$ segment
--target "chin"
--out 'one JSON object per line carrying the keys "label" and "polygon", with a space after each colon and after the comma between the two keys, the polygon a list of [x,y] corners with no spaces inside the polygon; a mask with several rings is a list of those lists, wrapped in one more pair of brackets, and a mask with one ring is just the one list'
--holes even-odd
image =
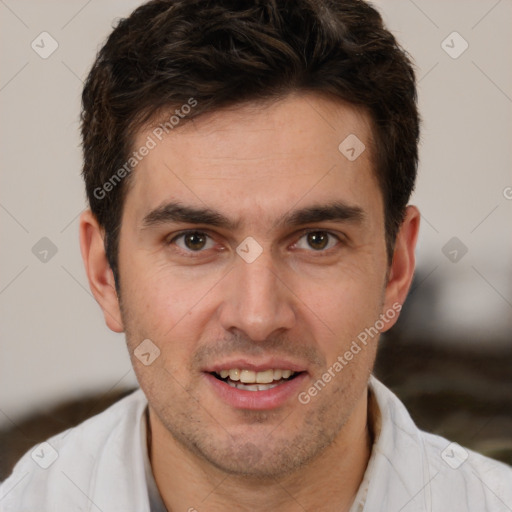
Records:
{"label": "chin", "polygon": [[304,469],[305,465],[320,456],[332,441],[331,436],[317,434],[314,438],[307,439],[308,436],[299,436],[299,438],[275,439],[271,443],[268,435],[263,439],[250,441],[241,439],[238,443],[233,437],[222,446],[222,443],[194,446],[195,454],[222,472],[234,476],[256,480],[273,480],[285,478],[300,469]]}

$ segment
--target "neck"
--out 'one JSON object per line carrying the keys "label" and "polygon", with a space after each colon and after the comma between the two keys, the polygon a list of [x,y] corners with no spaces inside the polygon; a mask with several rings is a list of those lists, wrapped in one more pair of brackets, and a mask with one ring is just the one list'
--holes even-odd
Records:
{"label": "neck", "polygon": [[150,456],[154,477],[167,510],[173,512],[178,510],[220,512],[242,511],[259,512],[278,509],[282,512],[292,512],[307,510],[348,512],[352,504],[363,477],[370,456],[372,441],[371,431],[368,427],[368,401],[366,391],[348,420],[333,443],[329,446],[315,459],[295,473],[270,480],[256,480],[224,473],[182,447],[170,434],[150,408]]}

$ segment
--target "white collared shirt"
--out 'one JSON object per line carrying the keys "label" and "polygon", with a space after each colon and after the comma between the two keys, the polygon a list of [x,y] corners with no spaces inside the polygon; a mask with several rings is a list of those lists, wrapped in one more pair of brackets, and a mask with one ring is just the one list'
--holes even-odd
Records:
{"label": "white collared shirt", "polygon": [[[147,399],[140,389],[103,412],[33,448],[20,459],[9,478],[0,485],[0,512],[6,512],[166,512],[152,475],[147,451],[146,418]],[[454,444],[441,437],[420,431],[415,425],[403,405],[395,395],[372,376],[369,384],[373,413],[375,438],[370,461],[350,512],[512,512],[512,468]]]}

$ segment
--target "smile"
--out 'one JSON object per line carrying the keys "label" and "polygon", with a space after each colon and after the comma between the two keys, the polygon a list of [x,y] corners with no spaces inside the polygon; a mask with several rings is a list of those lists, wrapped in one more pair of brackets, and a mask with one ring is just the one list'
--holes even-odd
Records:
{"label": "smile", "polygon": [[[308,377],[308,372],[304,371],[304,367],[290,363],[276,361],[273,363],[253,364],[239,360],[238,362],[225,363],[220,367],[209,368],[203,372],[208,387],[213,394],[214,398],[234,409],[259,410],[269,410],[278,408],[290,403],[296,403],[292,400],[305,386],[305,382]],[[288,366],[285,370],[281,364]]]}
{"label": "smile", "polygon": [[269,369],[262,371],[256,371],[245,369],[237,369],[222,370],[219,372],[211,372],[216,378],[223,381],[230,386],[234,388],[246,391],[265,391],[277,387],[285,382],[293,379],[298,373],[290,370],[274,369]]}

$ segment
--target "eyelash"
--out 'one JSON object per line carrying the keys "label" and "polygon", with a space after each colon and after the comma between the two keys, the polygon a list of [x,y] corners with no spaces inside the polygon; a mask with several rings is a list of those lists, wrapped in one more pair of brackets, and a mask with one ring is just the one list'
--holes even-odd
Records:
{"label": "eyelash", "polygon": [[[331,251],[340,244],[343,243],[341,237],[327,230],[316,229],[310,228],[311,229],[306,229],[300,232],[300,236],[293,245],[295,245],[304,237],[311,233],[323,233],[337,240],[338,243],[335,246],[328,249],[320,250],[316,251],[312,248],[309,252],[315,253],[321,255],[330,254]],[[207,231],[191,230],[186,230],[179,233],[167,242],[169,246],[173,244],[179,239],[189,234],[197,234],[204,235],[213,240],[212,236]],[[205,250],[194,251],[178,248],[179,250],[186,254],[187,257],[199,257],[203,253],[207,251]]]}

